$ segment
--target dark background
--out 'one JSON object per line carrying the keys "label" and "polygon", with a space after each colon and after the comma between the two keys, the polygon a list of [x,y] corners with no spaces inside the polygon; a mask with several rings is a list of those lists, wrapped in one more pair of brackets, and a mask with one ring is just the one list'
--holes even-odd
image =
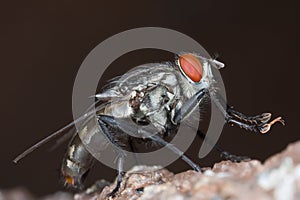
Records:
{"label": "dark background", "polygon": [[[250,116],[270,110],[275,116],[282,115],[288,124],[284,127],[276,124],[269,133],[264,135],[249,133],[236,127],[225,126],[219,144],[227,150],[242,155],[246,155],[262,160],[283,149],[290,143],[299,139],[298,117],[299,107],[299,75],[300,21],[299,6],[296,2],[288,1],[250,2],[236,1],[167,1],[143,3],[136,1],[127,2],[53,0],[51,1],[11,1],[1,5],[0,11],[1,29],[0,45],[1,57],[1,97],[0,188],[10,188],[18,186],[24,186],[37,195],[43,195],[61,189],[58,171],[66,144],[51,152],[47,152],[51,144],[45,146],[28,156],[17,165],[12,163],[13,158],[23,150],[68,122],[72,119],[71,100],[73,83],[77,72],[83,60],[95,46],[110,36],[125,30],[138,27],[151,26],[170,28],[186,34],[198,41],[210,54],[219,53],[226,66],[221,72],[225,83],[228,102],[237,109]],[[157,62],[174,59],[172,55],[152,50],[142,50],[125,55],[113,63],[103,78],[109,78],[124,72],[131,67],[148,62]],[[98,164],[88,179],[89,183],[98,178],[114,179],[115,171]],[[219,159],[218,153],[212,151],[206,159],[196,160],[197,149],[193,148],[186,152],[202,166],[210,166]],[[190,168],[180,161],[170,166],[170,170],[176,173]],[[106,80],[101,80],[101,85]]]}

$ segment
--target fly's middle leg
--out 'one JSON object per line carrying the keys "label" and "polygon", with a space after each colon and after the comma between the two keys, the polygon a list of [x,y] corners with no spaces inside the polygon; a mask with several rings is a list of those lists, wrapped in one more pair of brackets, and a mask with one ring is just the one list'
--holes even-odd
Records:
{"label": "fly's middle leg", "polygon": [[[230,160],[232,162],[240,162],[247,161],[251,160],[251,158],[247,156],[243,156],[235,155],[227,151],[226,151],[218,145],[216,144],[214,145],[210,143],[209,139],[208,142],[208,144],[212,146],[213,145],[213,148],[220,153],[220,157],[221,157],[226,160]],[[197,130],[197,134],[203,141],[205,137],[209,137],[204,134],[204,133],[199,130]]]}
{"label": "fly's middle leg", "polygon": [[[159,136],[157,135],[153,135],[145,130],[135,130],[138,132],[143,132],[143,136],[144,136],[156,143],[160,144],[160,145],[164,146],[179,156],[180,156],[180,158],[188,164],[196,171],[202,171],[202,169],[189,158],[179,149],[173,145],[164,140]],[[110,136],[108,126],[112,126],[112,127],[116,128],[117,124],[116,120],[112,116],[100,115],[98,117],[98,121],[105,135],[108,135],[108,139]]]}
{"label": "fly's middle leg", "polygon": [[191,166],[194,170],[199,172],[199,171],[203,172],[203,170],[188,157],[182,151],[172,144],[169,143],[156,135],[152,135],[154,136],[150,136],[150,139],[163,146],[164,146],[169,149],[176,154],[184,161]]}

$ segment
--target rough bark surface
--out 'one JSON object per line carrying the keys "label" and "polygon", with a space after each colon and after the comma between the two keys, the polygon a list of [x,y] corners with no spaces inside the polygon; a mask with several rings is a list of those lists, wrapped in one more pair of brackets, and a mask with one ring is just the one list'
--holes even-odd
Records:
{"label": "rough bark surface", "polygon": [[[282,152],[271,157],[263,164],[259,161],[255,160],[239,163],[233,163],[229,161],[223,161],[214,165],[213,168],[209,168],[203,173],[199,173],[190,170],[179,174],[174,174],[163,168],[156,166],[137,166],[125,174],[120,190],[115,197],[107,197],[110,191],[115,187],[115,183],[105,187],[105,181],[98,182],[98,186],[105,188],[100,192],[92,192],[94,188],[89,189],[83,193],[72,195],[67,193],[61,192],[42,198],[44,200],[100,200],[104,199],[119,200],[181,200],[185,199],[194,200],[202,200],[210,199],[219,200],[223,199],[264,200],[274,199],[279,200],[287,200],[300,199],[300,141],[290,145]],[[9,200],[30,200],[35,198],[24,189],[7,190],[0,191],[0,200],[8,199]]]}

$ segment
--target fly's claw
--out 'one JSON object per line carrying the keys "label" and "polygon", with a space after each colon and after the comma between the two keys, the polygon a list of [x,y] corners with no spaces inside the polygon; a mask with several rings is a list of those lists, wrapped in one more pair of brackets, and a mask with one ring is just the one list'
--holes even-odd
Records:
{"label": "fly's claw", "polygon": [[271,113],[265,113],[261,114],[258,118],[258,119],[261,123],[265,123],[269,121],[271,118]]}
{"label": "fly's claw", "polygon": [[276,118],[270,122],[268,123],[266,123],[262,125],[259,127],[259,131],[263,134],[267,133],[270,129],[272,125],[276,123],[277,122],[279,122],[283,125],[285,125],[285,121],[281,118],[283,117],[278,117]]}

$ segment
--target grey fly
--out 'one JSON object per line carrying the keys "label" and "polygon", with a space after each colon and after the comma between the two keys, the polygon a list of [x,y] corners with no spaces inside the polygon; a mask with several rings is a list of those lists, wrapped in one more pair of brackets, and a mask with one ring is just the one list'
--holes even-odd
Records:
{"label": "grey fly", "polygon": [[[196,107],[202,104],[204,98],[210,98],[212,103],[215,103],[223,114],[226,122],[232,125],[236,125],[249,131],[259,132],[264,134],[269,131],[271,126],[276,122],[284,123],[281,117],[271,120],[271,113],[265,113],[255,116],[248,117],[241,113],[236,111],[230,106],[221,106],[217,98],[217,90],[215,86],[216,81],[212,72],[213,67],[219,69],[225,66],[224,64],[214,59],[208,59],[193,53],[184,53],[175,57],[175,62],[147,64],[136,67],[128,72],[120,79],[116,78],[106,86],[103,92],[95,95],[97,100],[96,111],[96,116],[93,116],[88,112],[83,116],[54,133],[30,148],[16,158],[13,162],[16,162],[35,149],[52,139],[62,135],[77,122],[82,122],[80,130],[74,132],[66,153],[62,163],[61,172],[66,186],[77,189],[83,189],[83,178],[92,166],[95,159],[91,154],[86,147],[92,147],[97,146],[97,151],[104,150],[109,143],[115,144],[118,155],[117,161],[118,169],[117,185],[111,193],[112,196],[118,191],[122,179],[123,169],[123,165],[125,157],[121,149],[130,149],[136,151],[133,146],[133,142],[152,142],[168,148],[176,154],[188,164],[196,171],[203,170],[175,146],[167,144],[165,137],[176,133],[179,124],[189,118]],[[232,155],[217,148],[221,151],[223,156],[227,159],[234,161],[240,161],[246,158]],[[151,125],[159,134],[142,133],[140,130],[146,125]],[[120,121],[128,119],[134,121],[134,126],[126,127],[126,123],[122,124]],[[93,140],[93,137],[100,134],[104,136],[104,140]],[[144,134],[139,137],[133,137],[139,134]],[[129,132],[133,134],[126,134]]]}

